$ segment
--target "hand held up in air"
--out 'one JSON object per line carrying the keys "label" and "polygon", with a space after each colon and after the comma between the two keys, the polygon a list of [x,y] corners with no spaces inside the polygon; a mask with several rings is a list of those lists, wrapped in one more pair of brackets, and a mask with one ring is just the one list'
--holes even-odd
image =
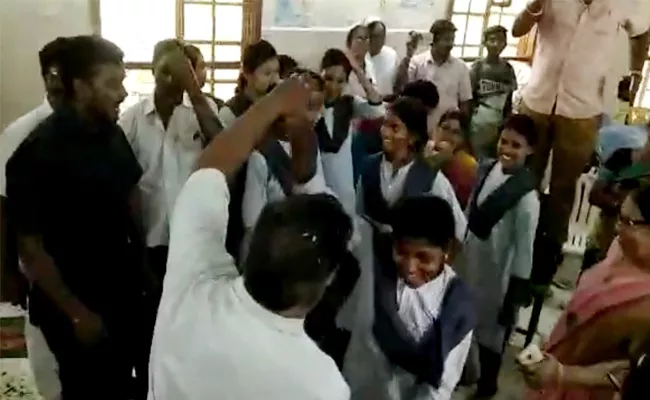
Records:
{"label": "hand held up in air", "polygon": [[172,81],[178,83],[178,85],[187,90],[196,85],[196,77],[190,61],[184,51],[181,43],[179,43],[178,48],[170,51],[165,55],[164,61],[165,65],[169,71]]}

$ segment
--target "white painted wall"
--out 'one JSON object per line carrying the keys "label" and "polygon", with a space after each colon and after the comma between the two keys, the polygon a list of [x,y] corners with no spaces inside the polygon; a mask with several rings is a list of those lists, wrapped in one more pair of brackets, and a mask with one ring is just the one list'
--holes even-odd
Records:
{"label": "white painted wall", "polygon": [[38,59],[38,52],[42,46],[56,37],[91,33],[90,12],[87,0],[0,0],[0,130],[13,120],[42,102],[43,92]]}

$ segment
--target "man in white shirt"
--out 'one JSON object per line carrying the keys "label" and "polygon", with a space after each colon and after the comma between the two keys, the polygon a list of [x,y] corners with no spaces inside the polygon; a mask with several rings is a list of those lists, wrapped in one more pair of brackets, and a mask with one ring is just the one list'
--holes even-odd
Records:
{"label": "man in white shirt", "polygon": [[[119,122],[143,170],[143,175],[138,185],[140,194],[143,229],[148,250],[147,260],[158,282],[162,282],[166,267],[169,241],[169,219],[177,197],[185,183],[194,170],[197,158],[212,134],[219,131],[221,126],[216,116],[218,112],[216,104],[199,91],[194,93],[182,85],[183,79],[171,74],[178,69],[170,65],[169,53],[183,47],[186,55],[190,55],[185,45],[174,39],[160,41],[154,48],[153,69],[156,85],[153,93],[125,111]],[[151,293],[146,305],[146,319],[143,326],[143,352],[136,369],[138,391],[145,397],[147,388],[147,368],[150,344],[153,332],[160,293]],[[197,62],[184,61],[193,67],[180,70],[195,75],[198,87],[203,79],[196,69]]]}
{"label": "man in white shirt", "polygon": [[368,28],[370,42],[369,47],[369,53],[374,69],[377,89],[380,94],[385,97],[392,95],[396,77],[399,61],[397,53],[393,48],[385,45],[386,37],[386,25],[377,17],[369,17],[364,21]]}
{"label": "man in white shirt", "polygon": [[[303,319],[318,302],[335,273],[339,260],[347,254],[347,243],[352,231],[350,220],[338,202],[328,195],[296,195],[269,205],[262,213],[253,234],[250,254],[243,265],[243,277],[239,275],[232,258],[225,250],[229,195],[226,179],[236,172],[263,138],[270,125],[280,117],[303,117],[306,123],[310,91],[299,79],[289,79],[280,84],[267,96],[260,99],[228,128],[215,137],[198,159],[198,170],[189,179],[177,200],[170,227],[170,247],[168,265],[150,358],[149,400],[208,399],[258,400],[315,399],[345,400],[349,398],[349,389],[332,360],[321,352],[303,330]],[[292,170],[297,183],[309,182],[315,171],[312,149],[317,144],[314,135],[294,135],[292,147],[297,156],[292,157]]]}
{"label": "man in white shirt", "polygon": [[574,201],[576,182],[593,155],[601,115],[604,111],[603,89],[616,54],[618,33],[626,30],[631,39],[631,72],[637,88],[647,54],[647,43],[650,14],[641,12],[639,0],[533,0],[516,18],[512,31],[513,37],[521,37],[537,26],[536,43],[530,80],[523,91],[521,111],[530,116],[535,122],[539,139],[534,153],[533,168],[539,180],[543,178],[551,150],[553,154],[550,188],[549,206],[555,222],[549,235],[553,238],[558,256],[567,237],[568,224]]}
{"label": "man in white shirt", "polygon": [[[0,234],[0,275],[2,301],[7,301],[25,306],[25,299],[28,284],[20,271],[15,239],[13,235],[13,230],[6,225],[8,220],[5,207],[6,187],[5,167],[7,162],[14,152],[33,130],[59,106],[63,97],[63,89],[58,70],[59,58],[67,38],[60,37],[42,47],[39,53],[39,60],[46,93],[46,98],[42,104],[10,124],[0,136],[0,223],[2,227]],[[28,318],[25,327],[25,333],[30,364],[39,393],[46,400],[58,399],[60,394],[60,385],[57,374],[57,363],[46,342],[40,329],[30,323]]]}

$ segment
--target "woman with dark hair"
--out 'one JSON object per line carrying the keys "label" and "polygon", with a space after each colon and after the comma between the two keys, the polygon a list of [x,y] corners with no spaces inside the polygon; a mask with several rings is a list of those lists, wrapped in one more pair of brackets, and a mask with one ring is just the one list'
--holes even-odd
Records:
{"label": "woman with dark hair", "polygon": [[343,51],[336,49],[327,49],[321,61],[321,76],[322,84],[321,91],[325,105],[315,126],[316,132],[319,139],[319,146],[323,159],[323,165],[325,176],[329,186],[335,191],[344,207],[351,215],[355,215],[355,195],[352,150],[353,121],[362,118],[377,118],[383,116],[385,112],[381,97],[373,88],[369,88],[368,94],[365,99],[356,95],[345,94],[345,88],[352,68],[348,58]]}
{"label": "woman with dark hair", "polygon": [[292,72],[296,70],[299,66],[296,60],[290,56],[285,54],[278,55],[279,67],[279,75],[281,79],[285,79],[289,77]]}
{"label": "woman with dark hair", "polygon": [[227,101],[226,107],[220,112],[219,117],[225,127],[230,126],[234,120],[240,115],[256,100],[270,91],[270,89],[276,85],[279,79],[280,66],[277,52],[270,42],[263,40],[257,42],[249,45],[245,49],[242,56],[242,69],[238,79],[235,97]]}
{"label": "woman with dark hair", "polygon": [[463,251],[454,263],[454,268],[471,288],[476,300],[478,323],[475,333],[479,351],[480,375],[477,390],[477,398],[490,398],[498,392],[498,376],[508,338],[514,327],[519,308],[528,301],[533,257],[533,244],[539,216],[540,204],[536,188],[537,182],[533,174],[526,166],[526,160],[532,154],[537,138],[533,122],[527,115],[514,114],[505,122],[497,148],[498,158],[480,163],[478,170],[478,184],[474,189],[467,208],[468,222],[468,231],[463,243]]}
{"label": "woman with dark hair", "polygon": [[[613,243],[605,260],[585,272],[582,276],[572,298],[543,348],[546,356],[541,363],[521,367],[530,389],[526,400],[574,399],[611,399],[623,381],[620,360],[634,360],[637,367],[639,359],[647,372],[647,361],[642,356],[646,350],[647,339],[650,335],[650,187],[646,186],[631,193],[622,204],[619,216],[619,236]],[[633,368],[634,372],[625,385],[624,398],[648,398],[647,376],[643,384],[644,388],[639,391],[639,369]]]}
{"label": "woman with dark hair", "polygon": [[[218,116],[225,129],[228,127],[255,102],[269,92],[279,81],[279,73],[280,67],[277,53],[272,44],[265,40],[261,40],[247,46],[242,55],[242,70],[239,76],[235,96],[226,102],[225,106],[221,108]],[[242,206],[244,190],[246,179],[246,162],[230,183],[229,221],[228,225],[227,248],[231,255],[239,261],[239,253],[244,234],[244,230],[242,218]]]}

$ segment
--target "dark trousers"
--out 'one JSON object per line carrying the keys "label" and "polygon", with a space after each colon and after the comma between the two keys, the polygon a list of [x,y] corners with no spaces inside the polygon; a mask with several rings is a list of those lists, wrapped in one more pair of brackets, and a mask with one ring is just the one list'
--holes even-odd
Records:
{"label": "dark trousers", "polygon": [[72,321],[53,308],[40,313],[39,324],[48,345],[58,363],[62,400],[124,400],[133,398],[133,379],[132,374],[136,352],[138,347],[136,307],[124,303],[124,306],[114,305],[115,310],[120,309],[125,311],[110,315],[98,313],[103,319],[107,332],[106,337],[90,347],[78,341],[74,332]]}
{"label": "dark trousers", "polygon": [[506,332],[502,350],[500,353],[494,351],[482,345],[478,345],[479,351],[480,373],[477,389],[477,397],[493,397],[498,391],[498,379],[502,363],[503,355],[513,328],[512,327]]}
{"label": "dark trousers", "polygon": [[[160,291],[155,293],[148,293],[143,300],[143,314],[140,326],[140,345],[138,351],[135,365],[136,387],[136,399],[146,399],[148,388],[148,367],[151,347],[158,308],[162,292]],[[166,270],[166,265],[168,254],[168,246],[158,246],[148,249],[148,261],[153,273],[159,282],[163,282]]]}
{"label": "dark trousers", "polygon": [[349,252],[342,262],[331,285],[327,288],[319,304],[310,312],[305,321],[305,332],[316,342],[323,352],[327,354],[342,368],[343,359],[349,343],[351,334],[347,331],[336,326],[336,316],[353,290],[360,275],[360,268],[355,257]]}

